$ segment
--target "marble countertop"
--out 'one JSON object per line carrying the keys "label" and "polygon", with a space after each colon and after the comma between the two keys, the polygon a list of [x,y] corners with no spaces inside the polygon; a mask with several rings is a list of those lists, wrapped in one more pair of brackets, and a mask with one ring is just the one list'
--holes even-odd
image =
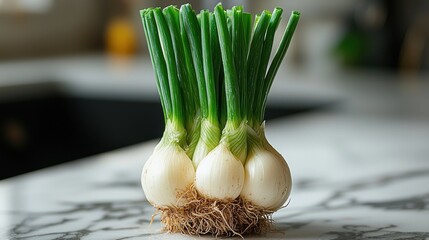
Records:
{"label": "marble countertop", "polygon": [[[262,236],[247,237],[253,239],[268,237],[278,239],[429,239],[429,123],[422,121],[411,122],[398,120],[385,123],[383,118],[365,117],[327,113],[314,113],[281,120],[272,121],[267,124],[267,135],[274,146],[284,154],[292,170],[294,182],[290,205],[274,214],[275,226],[278,231]],[[151,225],[150,221],[154,210],[144,199],[139,180],[140,171],[157,141],[152,141],[97,156],[23,175],[0,182],[0,239],[188,239],[186,235],[162,233],[158,217]]]}
{"label": "marble countertop", "polygon": [[[267,122],[267,138],[287,159],[293,175],[292,199],[289,205],[274,214],[276,231],[262,236],[247,236],[248,239],[270,238],[279,239],[429,239],[429,124],[427,82],[406,82],[381,80],[375,75],[370,79],[365,79],[360,75],[350,74],[345,82],[328,85],[320,89],[335,85],[343,101],[337,108],[307,113]],[[152,141],[0,181],[0,239],[179,239],[198,238],[175,234],[164,234],[158,217],[150,224],[154,210],[145,199],[140,184],[140,172],[157,141]],[[319,84],[305,89],[316,94]],[[282,89],[274,89],[275,95],[281,96]],[[302,84],[312,85],[319,81],[310,81]],[[320,95],[327,94],[329,91],[320,91]],[[353,78],[362,79],[359,83]]]}

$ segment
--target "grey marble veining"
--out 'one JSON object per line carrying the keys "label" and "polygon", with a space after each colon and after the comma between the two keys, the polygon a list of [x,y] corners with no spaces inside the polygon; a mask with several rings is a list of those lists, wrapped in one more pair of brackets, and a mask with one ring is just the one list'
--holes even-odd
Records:
{"label": "grey marble veining", "polygon": [[[411,124],[404,119],[386,123],[383,118],[332,113],[314,113],[266,123],[268,140],[287,158],[292,171],[294,182],[290,205],[274,214],[276,230],[263,236],[247,236],[248,239],[270,238],[275,239],[429,239],[429,123],[416,121]],[[183,235],[163,233],[161,224],[156,216],[151,221],[154,210],[144,199],[139,180],[141,168],[157,142],[154,141],[47,169],[0,182],[0,239],[181,239],[196,238]],[[212,238],[203,235],[199,239]]]}

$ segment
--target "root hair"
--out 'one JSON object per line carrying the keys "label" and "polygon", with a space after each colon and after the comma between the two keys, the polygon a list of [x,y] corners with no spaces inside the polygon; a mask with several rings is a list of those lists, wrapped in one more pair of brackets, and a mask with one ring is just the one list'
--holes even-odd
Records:
{"label": "root hair", "polygon": [[272,229],[272,211],[266,210],[256,206],[245,200],[240,197],[236,199],[227,201],[213,200],[205,198],[199,194],[192,184],[187,190],[180,194],[180,199],[185,199],[187,203],[183,206],[179,207],[160,208],[156,209],[161,213],[161,222],[164,223],[164,230],[168,232],[181,233],[193,235],[198,235],[211,234],[216,237],[221,236],[238,236],[242,237],[247,234],[254,233],[258,234],[267,232]]}

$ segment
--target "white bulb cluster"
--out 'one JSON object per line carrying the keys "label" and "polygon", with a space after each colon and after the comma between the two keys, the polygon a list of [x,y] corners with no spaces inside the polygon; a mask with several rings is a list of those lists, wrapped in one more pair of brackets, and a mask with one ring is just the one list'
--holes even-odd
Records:
{"label": "white bulb cluster", "polygon": [[240,196],[255,205],[265,209],[274,211],[278,209],[288,200],[291,189],[291,177],[289,167],[283,158],[272,148],[253,148],[249,153],[244,166],[231,152],[222,142],[206,156],[202,160],[195,171],[191,160],[181,148],[173,145],[157,148],[144,166],[142,174],[142,186],[149,202],[158,207],[180,206],[184,204],[179,192],[183,192],[193,183],[200,194],[207,198],[227,201],[235,199]]}

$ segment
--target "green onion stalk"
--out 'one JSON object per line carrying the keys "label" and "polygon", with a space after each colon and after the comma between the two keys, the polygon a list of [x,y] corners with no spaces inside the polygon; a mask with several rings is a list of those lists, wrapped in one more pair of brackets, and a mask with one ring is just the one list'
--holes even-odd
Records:
{"label": "green onion stalk", "polygon": [[[167,22],[160,8],[141,10],[141,15],[152,63],[155,70],[155,75],[164,115],[165,125],[165,129],[161,140],[144,166],[142,173],[142,186],[148,201],[155,206],[160,208],[183,205],[185,202],[180,200],[177,195],[177,190],[183,190],[189,187],[193,182],[195,176],[195,172],[190,159],[185,150],[186,146],[186,130],[184,125],[185,119],[182,95],[177,68],[178,62],[175,61],[175,52],[173,46],[172,36],[170,33]],[[175,178],[175,182],[170,180]],[[155,188],[159,190],[154,191]]]}
{"label": "green onion stalk", "polygon": [[276,74],[288,48],[300,15],[293,11],[274,58],[270,61],[275,33],[281,20],[283,9],[275,8],[273,12],[265,11],[255,17],[252,24],[252,15],[244,11],[242,5],[225,10],[221,4],[216,5],[213,12],[204,9],[197,15],[189,3],[180,7],[150,8],[141,11],[142,21],[154,70],[164,115],[165,129],[163,136],[144,166],[142,174],[142,186],[148,201],[161,211],[161,219],[167,231],[195,234],[207,234],[231,236],[263,231],[271,224],[271,214],[285,204],[289,197],[291,186],[291,177],[289,168],[282,155],[271,146],[265,136],[264,119],[267,97]]}
{"label": "green onion stalk", "polygon": [[210,14],[206,9],[200,12],[199,19],[189,4],[185,4],[180,9],[180,15],[183,26],[187,36],[185,40],[189,42],[189,49],[191,50],[192,60],[194,66],[198,89],[200,103],[201,114],[199,139],[195,148],[192,158],[195,167],[197,167],[204,157],[219,144],[221,133],[218,118],[218,112],[215,79],[211,45],[212,40],[210,36],[210,25],[215,23],[210,22]]}
{"label": "green onion stalk", "polygon": [[268,141],[265,135],[265,127],[264,116],[266,105],[267,97],[276,74],[288,48],[293,34],[296,28],[300,15],[297,11],[293,11],[279,46],[273,59],[269,65],[270,56],[273,45],[274,36],[279,24],[283,10],[277,7],[272,13],[267,12],[263,12],[260,16],[254,28],[252,41],[248,61],[249,65],[254,66],[258,66],[248,72],[249,82],[249,99],[252,99],[248,109],[248,154],[245,165],[245,182],[240,195],[254,204],[270,210],[275,211],[287,203],[290,195],[292,184],[292,180],[290,170],[284,158]]}

